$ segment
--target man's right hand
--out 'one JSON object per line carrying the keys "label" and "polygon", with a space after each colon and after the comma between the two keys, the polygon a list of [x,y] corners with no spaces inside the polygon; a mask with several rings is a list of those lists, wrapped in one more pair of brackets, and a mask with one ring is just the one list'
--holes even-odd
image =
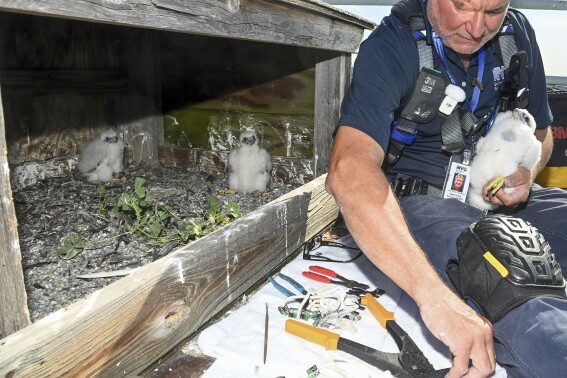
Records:
{"label": "man's right hand", "polygon": [[442,302],[431,301],[419,307],[425,324],[435,337],[448,346],[453,358],[452,367],[446,377],[485,377],[494,371],[496,366],[495,353],[493,341],[493,330],[490,322],[476,313],[459,298],[451,293],[449,298],[445,297]]}

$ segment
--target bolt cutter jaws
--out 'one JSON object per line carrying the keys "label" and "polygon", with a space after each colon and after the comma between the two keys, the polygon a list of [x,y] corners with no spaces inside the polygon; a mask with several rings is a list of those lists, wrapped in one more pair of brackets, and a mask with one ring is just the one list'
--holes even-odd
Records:
{"label": "bolt cutter jaws", "polygon": [[448,373],[449,369],[446,369],[437,371],[419,348],[411,338],[397,323],[392,321],[388,321],[386,328],[388,332],[394,339],[397,344],[400,351],[398,355],[398,360],[404,372],[409,373],[408,377],[443,377]]}
{"label": "bolt cutter jaws", "polygon": [[338,343],[338,349],[357,357],[371,365],[383,370],[389,370],[394,377],[403,378],[412,378],[416,377],[431,378],[443,378],[447,374],[449,369],[435,370],[425,357],[421,358],[411,355],[409,351],[397,353],[391,353],[380,351],[358,343],[348,339],[339,338]]}

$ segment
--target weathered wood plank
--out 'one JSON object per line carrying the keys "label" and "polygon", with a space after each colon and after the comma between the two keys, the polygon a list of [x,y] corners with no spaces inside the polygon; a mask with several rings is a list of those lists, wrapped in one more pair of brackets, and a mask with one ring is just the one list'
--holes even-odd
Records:
{"label": "weathered wood plank", "polygon": [[334,130],[340,114],[340,105],[344,96],[345,91],[350,81],[350,55],[337,53],[326,51],[318,51],[316,70],[316,93],[314,129],[314,165],[313,172],[315,177],[327,172],[329,167],[332,141],[332,134]]}
{"label": "weathered wood plank", "polygon": [[17,192],[17,191],[29,186],[33,185],[42,180],[54,177],[62,177],[72,175],[79,161],[79,156],[78,156],[56,158],[45,161],[35,161],[12,166],[10,174],[10,181],[12,189]]}
{"label": "weathered wood plank", "polygon": [[195,331],[256,283],[265,277],[300,246],[335,220],[338,214],[338,209],[333,199],[324,189],[325,175],[264,206],[218,231],[194,242],[69,306],[0,341],[0,376],[29,377],[67,376],[72,377],[119,377],[138,373]]}
{"label": "weathered wood plank", "polygon": [[17,229],[17,224],[9,178],[9,169],[7,159],[7,148],[5,138],[5,131],[1,93],[0,95],[0,215],[0,338],[5,337],[18,330],[27,326],[30,322],[29,312],[27,308],[27,297],[25,289]]}
{"label": "weathered wood plank", "polygon": [[0,71],[0,79],[2,83],[2,88],[4,96],[13,100],[18,100],[69,94],[78,95],[101,95],[126,93],[128,86],[128,82],[125,72],[118,70],[53,70],[45,69],[37,70],[6,70]]}
{"label": "weathered wood plank", "polygon": [[301,1],[219,0],[43,0],[3,0],[0,5],[0,10],[115,24],[241,39],[285,44],[350,52],[355,52],[362,37],[363,29],[372,29],[374,24],[350,14],[345,13],[322,2]]}

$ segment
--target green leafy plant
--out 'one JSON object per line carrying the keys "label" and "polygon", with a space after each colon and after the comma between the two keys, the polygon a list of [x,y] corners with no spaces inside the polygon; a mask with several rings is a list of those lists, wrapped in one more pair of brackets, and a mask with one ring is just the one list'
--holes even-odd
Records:
{"label": "green leafy plant", "polygon": [[[117,221],[123,231],[114,238],[124,235],[135,235],[140,237],[145,244],[163,246],[175,241],[186,243],[210,233],[242,216],[238,203],[230,201],[226,204],[226,210],[223,210],[223,204],[217,197],[209,196],[207,206],[203,214],[203,219],[191,219],[184,220],[175,215],[168,207],[155,201],[145,186],[145,179],[136,176],[133,192],[124,192],[115,200],[108,196],[103,185],[97,186],[97,192],[100,197],[99,210],[102,216],[112,221]],[[71,234],[64,241],[58,252],[62,258],[71,258],[82,251],[85,247],[85,243],[79,235]]]}
{"label": "green leafy plant", "polygon": [[157,239],[163,236],[167,220],[172,215],[166,207],[155,202],[144,185],[145,181],[143,178],[137,177],[135,181],[134,193],[122,193],[118,199],[116,204],[113,208],[111,214],[126,227],[128,234],[137,234],[152,239]]}
{"label": "green leafy plant", "polygon": [[228,200],[227,206],[226,204],[227,210],[225,211],[222,210],[222,206],[220,201],[217,197],[209,196],[208,199],[209,206],[205,212],[205,218],[209,225],[212,231],[216,230],[216,229],[225,225],[242,216],[240,211],[239,204]]}

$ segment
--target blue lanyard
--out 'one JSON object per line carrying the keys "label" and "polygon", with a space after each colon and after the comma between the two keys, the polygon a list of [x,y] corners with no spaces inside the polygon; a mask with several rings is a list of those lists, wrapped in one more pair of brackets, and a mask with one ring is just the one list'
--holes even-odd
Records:
{"label": "blue lanyard", "polygon": [[495,121],[496,117],[500,111],[501,107],[500,103],[497,103],[490,118],[484,131],[482,135],[483,137],[486,136],[492,127]]}
{"label": "blue lanyard", "polygon": [[[434,44],[436,51],[439,56],[452,84],[458,85],[455,78],[449,69],[444,51],[444,46],[441,38],[433,31],[432,34]],[[477,82],[482,83],[483,74],[485,63],[485,54],[484,47],[481,47],[478,52],[479,65],[478,69],[477,78]],[[472,114],[477,107],[480,95],[480,89],[478,86],[474,86],[472,98],[470,104],[467,100],[469,107]]]}

